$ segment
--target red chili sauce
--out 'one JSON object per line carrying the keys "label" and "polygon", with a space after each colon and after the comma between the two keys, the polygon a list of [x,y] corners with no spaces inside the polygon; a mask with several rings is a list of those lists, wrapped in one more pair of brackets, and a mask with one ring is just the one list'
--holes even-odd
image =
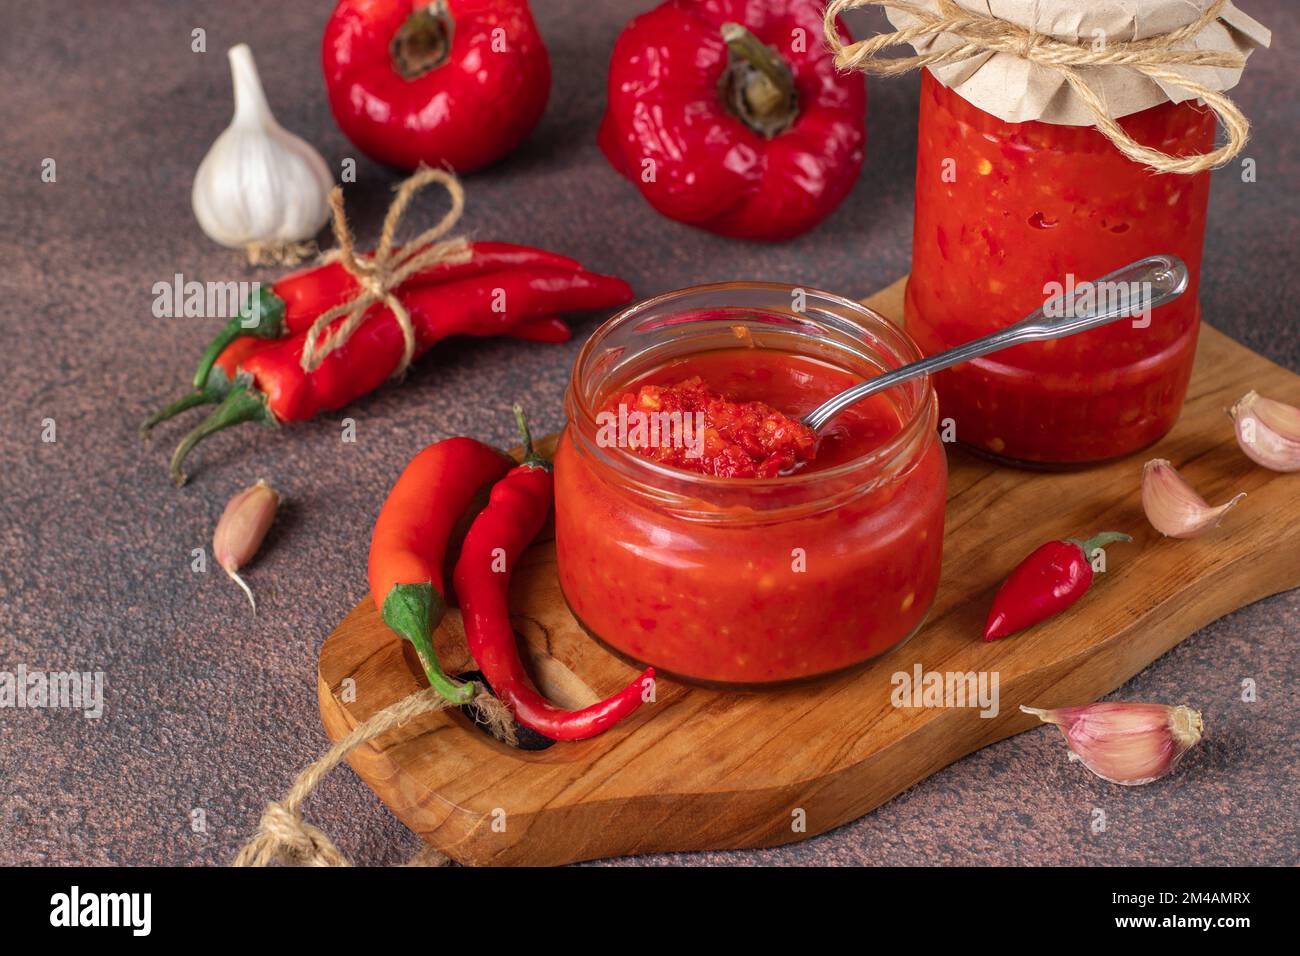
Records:
{"label": "red chili sauce", "polygon": [[[1122,155],[1098,129],[1035,122],[1007,123],[977,108],[925,72],[922,81],[912,273],[906,291],[906,328],[926,354],[933,354],[1010,325],[1042,305],[1055,285],[1088,283],[1127,263],[1154,253],[1174,253],[1184,260],[1192,276],[1187,292],[1142,320],[1120,322],[1068,338],[1025,344],[942,371],[935,379],[942,417],[954,419],[956,440],[1005,459],[1042,464],[1086,463],[1127,455],[1156,441],[1172,427],[1180,412],[1192,368],[1200,317],[1197,298],[1210,173],[1159,175]],[[1188,101],[1162,104],[1122,118],[1120,125],[1141,143],[1178,155],[1205,151],[1214,144],[1214,113]]]}
{"label": "red chili sauce", "polygon": [[[563,435],[556,456],[556,545],[561,587],[574,614],[590,632],[624,654],[681,678],[721,684],[759,684],[799,679],[842,669],[883,653],[915,631],[931,604],[939,578],[946,483],[945,455],[934,431],[927,429],[881,459],[863,458],[901,434],[905,414],[888,391],[852,406],[828,423],[812,445],[798,418],[862,377],[815,358],[774,350],[738,348],[693,354],[615,382],[600,402],[594,446],[575,441],[573,423]],[[646,447],[616,425],[619,403],[639,405],[644,397],[652,405],[705,414],[705,454],[688,460],[681,449]],[[681,482],[627,468],[629,452],[681,469]],[[734,478],[736,472],[773,477],[793,458],[803,462],[794,476],[763,481]]]}
{"label": "red chili sauce", "polygon": [[[756,349],[726,349],[682,358],[634,378],[608,399],[603,410],[615,418],[622,413],[630,425],[622,445],[643,457],[690,472],[725,478],[773,478],[797,468],[801,471],[823,470],[866,454],[896,434],[902,425],[897,410],[885,396],[874,396],[844,411],[818,434],[802,424],[799,418],[839,392],[860,382],[862,377],[809,357]],[[665,427],[635,428],[657,414],[661,425],[689,422],[681,432]]]}

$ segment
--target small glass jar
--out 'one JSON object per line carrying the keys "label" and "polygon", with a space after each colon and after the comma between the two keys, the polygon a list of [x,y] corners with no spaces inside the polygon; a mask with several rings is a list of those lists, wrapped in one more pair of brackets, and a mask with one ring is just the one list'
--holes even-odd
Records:
{"label": "small glass jar", "polygon": [[[1147,254],[1172,253],[1184,259],[1191,283],[1181,298],[1152,312],[1148,328],[1125,321],[1069,338],[1023,345],[940,372],[936,380],[941,416],[954,420],[956,439],[982,453],[1023,465],[1080,465],[1127,455],[1155,442],[1171,428],[1179,415],[1192,368],[1199,323],[1198,290],[1210,173],[1159,174],[1127,158],[1095,127],[1006,122],[976,107],[923,70],[920,109],[912,270],[906,292],[905,328],[929,355],[1012,324],[1045,303],[1050,283],[1087,283]],[[1214,144],[1215,114],[1190,102],[1161,104],[1117,121],[1138,142],[1177,156],[1205,152]]]}
{"label": "small glass jar", "polygon": [[806,408],[779,408],[800,416],[849,380],[859,380],[919,358],[918,348],[899,328],[857,303],[824,293],[773,284],[735,283],[681,290],[632,306],[595,331],[577,358],[566,400],[567,424],[555,457],[557,558],[560,584],[571,611],[589,633],[619,654],[683,680],[714,685],[767,685],[816,677],[860,664],[899,645],[920,627],[935,595],[940,572],[947,473],[945,453],[936,433],[937,403],[928,379],[917,379],[884,395],[897,419],[897,431],[859,457],[773,479],[726,479],[670,468],[603,439],[598,417],[612,395],[666,364],[689,369],[694,358],[737,348],[776,350],[763,361],[814,362],[827,370],[828,382],[806,375]]}

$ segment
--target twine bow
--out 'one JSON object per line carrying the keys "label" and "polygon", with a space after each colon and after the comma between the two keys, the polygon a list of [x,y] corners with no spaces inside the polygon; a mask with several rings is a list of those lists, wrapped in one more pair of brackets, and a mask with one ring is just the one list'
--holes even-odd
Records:
{"label": "twine bow", "polygon": [[[1193,22],[1172,31],[1141,40],[1108,42],[1103,49],[1093,49],[1089,40],[1066,41],[1038,33],[993,16],[967,11],[951,0],[937,0],[937,10],[911,0],[835,0],[825,10],[824,31],[838,67],[876,75],[897,75],[922,67],[962,61],[987,52],[1007,53],[1050,68],[1060,73],[1092,115],[1097,128],[1127,157],[1160,172],[1191,174],[1224,164],[1242,151],[1249,134],[1249,122],[1228,96],[1195,82],[1167,67],[1178,65],[1241,69],[1246,59],[1239,53],[1174,49],[1217,19],[1228,0],[1216,0]],[[1204,101],[1223,123],[1228,142],[1207,153],[1176,157],[1138,143],[1108,114],[1101,99],[1076,72],[1074,66],[1126,66],[1154,80],[1178,86]],[[909,14],[919,21],[915,26],[845,45],[837,33],[836,18],[845,11],[870,6],[886,7]],[[948,49],[894,59],[874,59],[881,50],[944,34],[962,41]]]}
{"label": "twine bow", "polygon": [[[237,867],[262,867],[278,862],[290,865],[329,867],[345,867],[353,865],[324,832],[304,820],[301,807],[325,776],[357,747],[372,740],[422,714],[440,711],[454,706],[431,687],[408,696],[367,719],[300,774],[282,801],[268,803],[260,821],[258,831],[240,850],[234,862]],[[513,720],[507,707],[485,690],[473,699],[484,723],[496,738],[514,744]],[[431,847],[426,847],[404,865],[413,866],[442,866],[449,862],[447,857]]]}
{"label": "twine bow", "polygon": [[[301,368],[308,373],[315,370],[332,351],[343,346],[363,322],[370,307],[381,302],[391,310],[404,336],[404,353],[393,374],[400,377],[413,359],[417,341],[410,316],[394,291],[414,274],[438,263],[459,263],[470,259],[471,244],[462,236],[438,242],[460,219],[464,206],[464,191],[455,176],[448,171],[423,167],[401,184],[385,216],[380,241],[372,257],[357,257],[343,205],[342,188],[335,186],[329,197],[333,230],[338,246],[324,261],[338,261],[357,280],[360,289],[356,297],[321,314],[307,331],[301,357]],[[438,223],[402,247],[394,247],[395,232],[414,194],[431,183],[440,183],[450,194],[451,208]],[[331,324],[342,317],[343,321],[330,329]]]}

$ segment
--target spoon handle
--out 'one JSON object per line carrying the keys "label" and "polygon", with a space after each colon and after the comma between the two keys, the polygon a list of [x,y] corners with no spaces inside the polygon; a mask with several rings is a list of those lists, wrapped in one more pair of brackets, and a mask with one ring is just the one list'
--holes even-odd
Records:
{"label": "spoon handle", "polygon": [[849,406],[867,397],[911,379],[1022,343],[1061,338],[1103,326],[1120,318],[1141,315],[1178,297],[1188,287],[1189,275],[1183,261],[1174,255],[1155,255],[1136,261],[1092,282],[1070,287],[1049,299],[1042,307],[1013,325],[868,380],[838,394],[804,416],[803,423],[814,430],[820,429],[826,422]]}

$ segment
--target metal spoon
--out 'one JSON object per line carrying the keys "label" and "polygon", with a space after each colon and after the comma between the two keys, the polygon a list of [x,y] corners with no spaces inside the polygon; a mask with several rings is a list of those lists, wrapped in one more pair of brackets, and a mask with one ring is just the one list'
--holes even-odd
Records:
{"label": "metal spoon", "polygon": [[[1044,306],[1009,327],[875,377],[835,395],[802,418],[802,423],[816,431],[844,409],[869,396],[912,379],[1022,343],[1062,338],[1106,325],[1118,319],[1140,314],[1176,299],[1187,288],[1189,277],[1185,263],[1174,255],[1155,255],[1134,262],[1091,283],[1082,284],[1048,300]],[[1124,289],[1124,293],[1094,295],[1094,306],[1081,310],[1073,306],[1086,292],[1089,285],[1098,293],[1109,288]]]}

